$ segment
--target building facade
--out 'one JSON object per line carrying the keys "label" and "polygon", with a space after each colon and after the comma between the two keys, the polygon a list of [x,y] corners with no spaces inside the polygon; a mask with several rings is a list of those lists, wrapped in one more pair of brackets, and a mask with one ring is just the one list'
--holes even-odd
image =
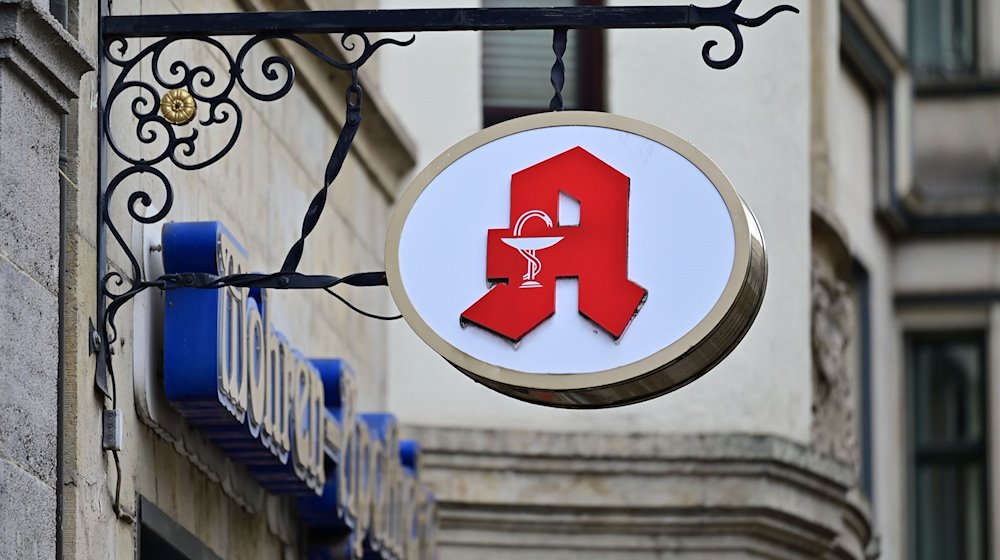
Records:
{"label": "building facade", "polygon": [[[151,280],[166,272],[245,272],[277,269],[299,232],[308,203],[323,184],[323,169],[347,116],[343,99],[352,74],[332,71],[300,45],[287,41],[254,45],[241,78],[255,92],[274,93],[263,66],[269,57],[285,56],[296,69],[295,83],[280,104],[256,103],[241,89],[229,99],[225,89],[234,75],[228,56],[246,43],[246,38],[228,38],[217,44],[180,41],[163,49],[154,62],[144,53],[154,41],[136,39],[100,48],[100,15],[312,8],[310,4],[123,2],[3,3],[3,222],[4,355],[13,365],[3,376],[3,410],[14,418],[3,434],[0,538],[3,558],[328,558],[380,547],[386,557],[433,558],[434,504],[419,481],[419,450],[399,438],[397,425],[385,407],[386,326],[353,313],[327,294],[270,290],[147,291],[120,308],[110,330],[100,328],[97,300],[129,290],[139,271]],[[412,143],[389,113],[381,113],[382,95],[364,75],[365,127],[339,177],[350,186],[331,193],[328,214],[310,241],[317,250],[303,256],[299,270],[309,272],[381,270],[385,224],[399,183],[413,164]],[[173,124],[160,109],[166,82],[183,81],[189,70],[172,65],[178,59],[192,65],[195,76],[175,89],[198,91],[196,122]],[[386,296],[373,290],[337,289],[361,309],[385,315],[390,309]],[[316,47],[348,60],[343,45],[324,37]],[[278,366],[264,366],[252,353],[265,347],[278,355]],[[203,126],[202,135],[175,149],[166,142]],[[111,106],[105,143],[101,139],[101,105]],[[108,202],[104,225],[98,227],[98,190]],[[231,149],[227,157],[199,171],[184,171]],[[209,400],[197,396],[199,379],[209,381]],[[169,211],[169,219],[151,226],[142,220]],[[136,118],[149,109],[156,121],[137,126]],[[145,166],[161,160],[162,176]],[[156,84],[155,94],[134,83]]]}
{"label": "building facade", "polygon": [[[569,34],[566,107],[608,111],[650,122],[688,139],[723,169],[757,216],[766,241],[771,273],[761,313],[742,344],[717,368],[690,386],[652,401],[615,409],[583,411],[544,408],[509,399],[472,382],[423,345],[402,321],[388,323],[359,316],[319,290],[268,290],[267,299],[243,293],[302,356],[341,359],[353,369],[357,411],[394,413],[402,438],[421,445],[418,475],[438,505],[423,494],[427,532],[411,557],[470,558],[787,558],[984,559],[1000,557],[1000,487],[995,479],[1000,384],[992,381],[1000,348],[997,263],[1000,87],[1000,10],[989,0],[812,0],[745,34],[745,53],[735,67],[719,72],[704,65],[700,49],[711,38],[730,48],[729,37],[712,30],[617,30]],[[229,106],[198,105],[199,112],[239,108],[203,131],[194,153],[177,152],[155,165],[163,174],[127,171],[159,157],[167,132],[136,128],[136,119],[161,101],[148,96],[144,105],[118,104],[102,142],[100,108],[123,67],[105,55],[128,59],[155,39],[131,40],[123,51],[100,49],[100,15],[413,7],[402,1],[257,0],[210,3],[163,0],[101,2],[0,0],[0,353],[8,365],[0,375],[0,404],[10,420],[0,427],[0,558],[299,558],[311,554],[335,557],[360,541],[344,528],[312,530],[310,513],[175,399],[170,383],[176,336],[193,330],[199,319],[171,323],[179,292],[148,289],[118,311],[107,395],[94,386],[107,372],[97,313],[101,290],[127,288],[137,266],[148,279],[170,271],[177,246],[163,223],[220,222],[241,247],[244,271],[274,271],[299,236],[302,216],[323,181],[323,169],[348,117],[343,98],[351,72],[333,71],[298,43],[263,41],[248,56],[246,80],[255,92],[275,92],[267,57],[279,55],[295,65],[295,86],[271,103],[236,92]],[[385,227],[398,194],[428,161],[486,124],[548,108],[551,34],[520,32],[421,33],[410,47],[383,46],[360,71],[364,122],[305,250],[299,270],[320,275],[384,269]],[[218,45],[182,41],[129,71],[149,83],[205,64],[221,79],[246,38],[226,37]],[[338,287],[356,306],[383,316],[396,311],[387,291]],[[350,60],[349,43],[317,35],[308,46]],[[98,224],[98,194],[115,184],[107,213],[122,241]],[[252,414],[249,394],[221,394],[235,412]],[[368,416],[372,446],[397,447]],[[186,172],[184,165],[223,151],[227,155],[206,168]],[[747,0],[739,12],[752,18],[774,4]],[[436,0],[434,7],[469,7],[476,2]],[[167,207],[165,221],[142,224]],[[484,0],[483,6],[528,5]]]}
{"label": "building facade", "polygon": [[[604,110],[649,121],[690,140],[723,168],[761,222],[771,269],[761,314],[741,345],[716,369],[688,387],[646,403],[605,411],[550,410],[506,399],[462,377],[403,326],[393,327],[388,402],[426,443],[426,464],[441,503],[441,557],[692,558],[990,558],[1000,553],[996,527],[997,484],[990,478],[997,399],[992,383],[995,219],[991,194],[996,187],[996,6],[984,1],[876,1],[795,2],[802,15],[776,18],[747,38],[745,55],[735,67],[719,72],[705,67],[697,54],[711,31],[677,32],[614,30],[576,41],[603,44],[599,68],[576,68],[578,84],[598,76],[602,91],[577,100],[576,108]],[[525,113],[545,109],[547,93],[524,88],[518,96],[503,79],[526,83],[530,71],[542,91],[551,57],[533,61],[514,55],[513,38],[451,34],[422,38],[407,52],[390,53],[382,60],[382,83],[387,91],[406,87],[407,95],[389,97],[404,124],[419,136],[417,162],[426,162],[485,123],[510,115],[512,104]],[[739,11],[751,17],[772,7],[765,2],[744,2]],[[427,384],[434,385],[435,400],[409,398]],[[448,68],[441,68],[435,53],[450,52]],[[545,35],[518,43],[546,46]]]}

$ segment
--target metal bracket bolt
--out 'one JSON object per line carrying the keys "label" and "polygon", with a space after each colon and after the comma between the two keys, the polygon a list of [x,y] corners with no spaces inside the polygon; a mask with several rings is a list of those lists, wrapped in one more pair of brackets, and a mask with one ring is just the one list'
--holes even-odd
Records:
{"label": "metal bracket bolt", "polygon": [[102,350],[102,339],[94,324],[92,319],[88,319],[89,327],[89,355],[100,354]]}

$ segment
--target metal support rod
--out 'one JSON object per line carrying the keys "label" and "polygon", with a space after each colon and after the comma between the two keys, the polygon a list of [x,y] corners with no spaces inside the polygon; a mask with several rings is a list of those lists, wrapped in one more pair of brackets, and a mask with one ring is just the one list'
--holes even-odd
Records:
{"label": "metal support rod", "polygon": [[749,19],[734,14],[742,0],[735,0],[723,6],[703,7],[691,5],[614,7],[608,6],[588,6],[557,8],[473,8],[318,11],[251,12],[245,13],[111,16],[105,18],[104,33],[106,37],[173,37],[199,35],[251,35],[263,33],[284,34],[308,34],[398,32],[541,29],[584,29],[695,28],[703,26],[723,26],[739,24],[753,27],[761,24],[778,12],[799,10],[790,6],[777,6],[758,18]]}
{"label": "metal support rod", "polygon": [[[96,201],[97,205],[96,234],[97,284],[99,288],[95,321],[98,329],[89,335],[97,334],[98,338],[89,340],[90,350],[97,353],[95,379],[95,389],[107,398],[111,397],[107,376],[107,370],[104,352],[108,350],[103,339],[107,303],[102,289],[107,271],[107,233],[103,210],[105,206],[105,190],[108,184],[107,166],[108,162],[108,153],[106,139],[105,121],[102,117],[106,109],[107,93],[107,58],[101,55],[98,59],[97,78],[97,111],[98,115],[96,128],[98,152]],[[110,12],[109,0],[100,0],[99,7],[101,16],[98,27],[101,34],[100,45],[103,54],[105,41],[103,34],[108,17],[103,15]]]}
{"label": "metal support rod", "polygon": [[564,102],[562,91],[565,84],[565,65],[563,61],[567,46],[567,37],[568,33],[566,29],[558,28],[553,31],[553,51],[555,55],[555,61],[551,69],[550,76],[550,80],[554,90],[554,94],[550,104],[550,111],[562,111],[564,108]]}
{"label": "metal support rod", "polygon": [[306,239],[318,223],[326,203],[328,191],[341,170],[362,120],[361,105],[362,107],[363,92],[358,79],[358,68],[353,68],[352,73],[352,81],[346,92],[346,117],[341,131],[326,168],[323,187],[319,190],[312,200],[304,217],[300,237],[293,245],[288,252],[281,268],[281,273],[294,273],[297,269],[301,260]]}

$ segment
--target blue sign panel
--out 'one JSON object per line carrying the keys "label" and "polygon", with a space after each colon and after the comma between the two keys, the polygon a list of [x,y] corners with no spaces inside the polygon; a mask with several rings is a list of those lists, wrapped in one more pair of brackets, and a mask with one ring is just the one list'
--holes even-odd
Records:
{"label": "blue sign panel", "polygon": [[[306,359],[273,324],[265,290],[228,287],[213,289],[181,288],[167,291],[164,333],[164,382],[167,399],[192,424],[271,493],[297,496],[302,520],[313,528],[350,534],[349,545],[352,557],[432,558],[436,513],[433,498],[418,481],[419,448],[415,441],[400,441],[396,420],[391,414],[358,414],[355,407],[357,392],[355,375],[345,361],[336,359]],[[223,275],[247,272],[248,253],[220,222],[170,223],[163,227],[163,260],[166,273],[196,272]]]}

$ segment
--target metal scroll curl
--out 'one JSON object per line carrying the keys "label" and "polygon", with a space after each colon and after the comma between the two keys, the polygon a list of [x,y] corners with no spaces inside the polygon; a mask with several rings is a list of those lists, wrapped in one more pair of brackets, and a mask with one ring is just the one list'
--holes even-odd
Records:
{"label": "metal scroll curl", "polygon": [[[146,224],[159,222],[167,216],[173,204],[173,190],[168,178],[159,170],[150,166],[141,165],[127,168],[116,175],[109,183],[104,195],[103,220],[109,231],[129,261],[132,274],[127,278],[117,270],[110,271],[102,278],[101,287],[104,296],[110,300],[105,312],[104,331],[103,337],[105,346],[109,347],[118,339],[115,318],[118,310],[133,297],[149,286],[144,280],[140,264],[111,218],[110,205],[116,191],[122,183],[134,175],[148,173],[155,177],[165,193],[162,205],[153,215],[147,216],[137,206],[148,208],[152,205],[153,198],[148,191],[136,190],[129,195],[127,203],[127,210],[130,217],[137,222]],[[106,352],[107,365],[111,367],[110,352]]]}
{"label": "metal scroll curl", "polygon": [[701,25],[720,27],[729,32],[734,42],[733,51],[728,57],[719,59],[712,57],[711,53],[719,43],[715,40],[710,40],[705,43],[702,49],[702,58],[707,65],[715,69],[725,69],[734,65],[742,56],[744,45],[742,34],[739,26],[750,27],[756,27],[761,26],[777,14],[783,12],[799,13],[798,9],[789,5],[783,5],[775,6],[757,18],[750,18],[738,15],[736,11],[740,6],[743,0],[732,0],[725,5],[711,8],[693,7],[696,19],[703,22]]}
{"label": "metal scroll curl", "polygon": [[[358,55],[352,60],[340,60],[324,52],[299,36],[288,34],[260,34],[250,37],[234,55],[217,39],[207,36],[187,36],[160,39],[128,56],[131,49],[128,39],[116,38],[105,43],[103,51],[106,61],[121,69],[107,94],[102,120],[108,145],[117,157],[132,166],[153,165],[168,160],[179,169],[194,170],[206,167],[218,161],[232,149],[242,129],[243,113],[234,95],[237,91],[259,101],[275,101],[285,96],[294,86],[295,70],[291,62],[279,55],[267,56],[256,68],[248,65],[251,52],[261,43],[272,40],[289,41],[303,48],[328,65],[341,70],[356,71],[381,47],[388,44],[404,46],[413,42],[386,38],[373,42],[363,33],[349,33],[341,36],[340,42],[346,53]],[[188,128],[180,128],[160,114],[160,99],[165,92],[176,89],[187,91],[203,108],[199,110],[200,117]],[[135,120],[134,137],[142,148],[153,150],[147,154],[134,154],[125,149],[111,126],[111,114],[120,101],[128,101],[131,117]],[[196,158],[201,130],[220,127],[227,124],[227,141],[203,158]],[[169,51],[171,46],[189,46],[193,44],[204,46],[206,58],[216,58],[216,64],[189,65],[184,59],[171,57]],[[143,61],[148,61],[152,81],[143,81],[138,75]],[[258,74],[270,88],[262,90],[247,78],[250,73]]]}

